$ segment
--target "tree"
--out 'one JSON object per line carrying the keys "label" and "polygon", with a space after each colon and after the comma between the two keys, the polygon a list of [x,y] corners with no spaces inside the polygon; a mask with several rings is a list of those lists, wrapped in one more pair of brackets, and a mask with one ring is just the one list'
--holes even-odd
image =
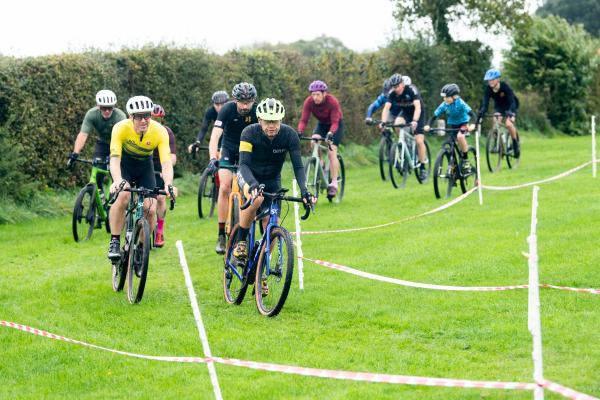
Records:
{"label": "tree", "polygon": [[594,49],[590,35],[579,25],[573,26],[560,17],[552,16],[546,18],[535,17],[529,29],[522,29],[515,32],[512,49],[506,53],[505,70],[515,84],[524,89],[530,89],[541,95],[545,100],[546,113],[553,126],[571,134],[582,133],[587,122],[585,113],[586,101],[593,75]]}
{"label": "tree", "polygon": [[273,44],[267,43],[258,43],[248,47],[251,49],[259,49],[268,51],[287,50],[297,51],[304,56],[309,57],[314,57],[326,52],[349,51],[339,39],[332,37],[321,35],[312,40],[300,40],[288,44],[282,43]]}
{"label": "tree", "polygon": [[511,31],[530,19],[525,9],[525,0],[392,0],[396,5],[394,14],[401,27],[405,24],[411,24],[422,18],[428,18],[431,22],[435,37],[438,43],[448,43],[453,41],[449,29],[449,24],[465,24],[472,27],[483,26],[491,32],[497,34],[504,30]]}
{"label": "tree", "polygon": [[596,37],[600,37],[600,2],[597,0],[546,0],[545,4],[536,13],[541,17],[552,15],[560,16],[572,24],[579,23],[583,24],[584,28],[591,34]]}

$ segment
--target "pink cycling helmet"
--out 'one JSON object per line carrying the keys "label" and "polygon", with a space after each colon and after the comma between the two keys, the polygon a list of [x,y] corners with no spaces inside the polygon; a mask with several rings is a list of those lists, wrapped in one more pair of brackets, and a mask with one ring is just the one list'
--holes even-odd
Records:
{"label": "pink cycling helmet", "polygon": [[154,107],[152,113],[151,111],[151,116],[157,118],[164,118],[166,114],[164,109],[161,105],[157,104],[154,104]]}
{"label": "pink cycling helmet", "polygon": [[323,92],[327,91],[328,88],[325,82],[318,80],[316,80],[311,83],[310,84],[308,88],[309,92],[321,91]]}

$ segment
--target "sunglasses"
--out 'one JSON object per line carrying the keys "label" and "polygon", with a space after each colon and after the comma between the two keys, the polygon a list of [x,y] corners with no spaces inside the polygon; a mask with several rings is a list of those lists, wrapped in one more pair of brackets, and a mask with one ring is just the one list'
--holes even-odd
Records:
{"label": "sunglasses", "polygon": [[101,105],[100,110],[104,112],[112,111],[115,108],[113,107],[106,107],[102,106]]}
{"label": "sunglasses", "polygon": [[133,119],[138,121],[145,120],[149,120],[151,117],[151,113],[146,113],[142,114],[133,114]]}

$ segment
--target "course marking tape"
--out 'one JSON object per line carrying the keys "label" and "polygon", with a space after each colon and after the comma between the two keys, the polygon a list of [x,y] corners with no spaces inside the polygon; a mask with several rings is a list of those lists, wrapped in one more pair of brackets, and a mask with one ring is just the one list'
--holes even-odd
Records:
{"label": "course marking tape", "polygon": [[498,186],[482,185],[483,189],[499,191],[513,190],[527,187],[540,184],[549,182],[560,179],[569,175],[591,164],[593,161],[587,161],[587,162],[555,176],[540,180],[523,184],[511,186]]}
{"label": "course marking tape", "polygon": [[569,399],[576,400],[598,400],[598,398],[582,393],[570,388],[566,387],[554,382],[546,380],[542,380],[544,381],[539,382],[539,385],[546,389],[561,395]]}
{"label": "course marking tape", "polygon": [[[407,281],[366,272],[331,262],[303,257],[306,260],[315,264],[361,277],[374,280],[405,286],[419,288],[449,291],[502,291],[520,289],[526,289],[530,286],[528,284],[504,286],[484,286],[480,287],[472,286],[455,286],[431,284]],[[539,286],[545,288],[549,288],[561,290],[594,294],[600,294],[600,289],[590,288],[576,288],[546,284],[540,284]]]}

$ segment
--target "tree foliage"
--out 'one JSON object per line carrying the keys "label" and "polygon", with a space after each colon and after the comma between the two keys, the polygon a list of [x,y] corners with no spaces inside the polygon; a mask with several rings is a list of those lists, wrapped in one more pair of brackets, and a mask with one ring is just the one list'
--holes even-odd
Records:
{"label": "tree foliage", "polygon": [[339,39],[325,35],[321,35],[312,40],[299,40],[288,44],[284,43],[273,44],[267,43],[260,43],[252,45],[247,49],[252,50],[279,51],[295,51],[306,57],[314,57],[326,52],[331,52],[350,51]]}
{"label": "tree foliage", "polygon": [[546,0],[543,6],[537,10],[537,14],[543,17],[551,15],[560,16],[572,24],[581,23],[589,33],[596,37],[600,37],[600,1],[596,0]]}
{"label": "tree foliage", "polygon": [[548,118],[555,127],[572,134],[585,133],[586,117],[586,101],[593,77],[594,55],[592,41],[588,33],[579,25],[573,26],[560,17],[551,16],[547,18],[534,18],[531,28],[515,31],[513,48],[506,54],[506,71],[517,85],[524,89],[529,89],[542,94]]}
{"label": "tree foliage", "polygon": [[529,17],[525,10],[525,0],[392,0],[395,4],[395,10],[394,14],[401,27],[406,24],[412,24],[422,18],[429,18],[437,43],[451,43],[452,39],[449,28],[450,24],[467,25],[473,27],[484,27],[492,33],[498,33],[504,30],[511,31],[528,21]]}

